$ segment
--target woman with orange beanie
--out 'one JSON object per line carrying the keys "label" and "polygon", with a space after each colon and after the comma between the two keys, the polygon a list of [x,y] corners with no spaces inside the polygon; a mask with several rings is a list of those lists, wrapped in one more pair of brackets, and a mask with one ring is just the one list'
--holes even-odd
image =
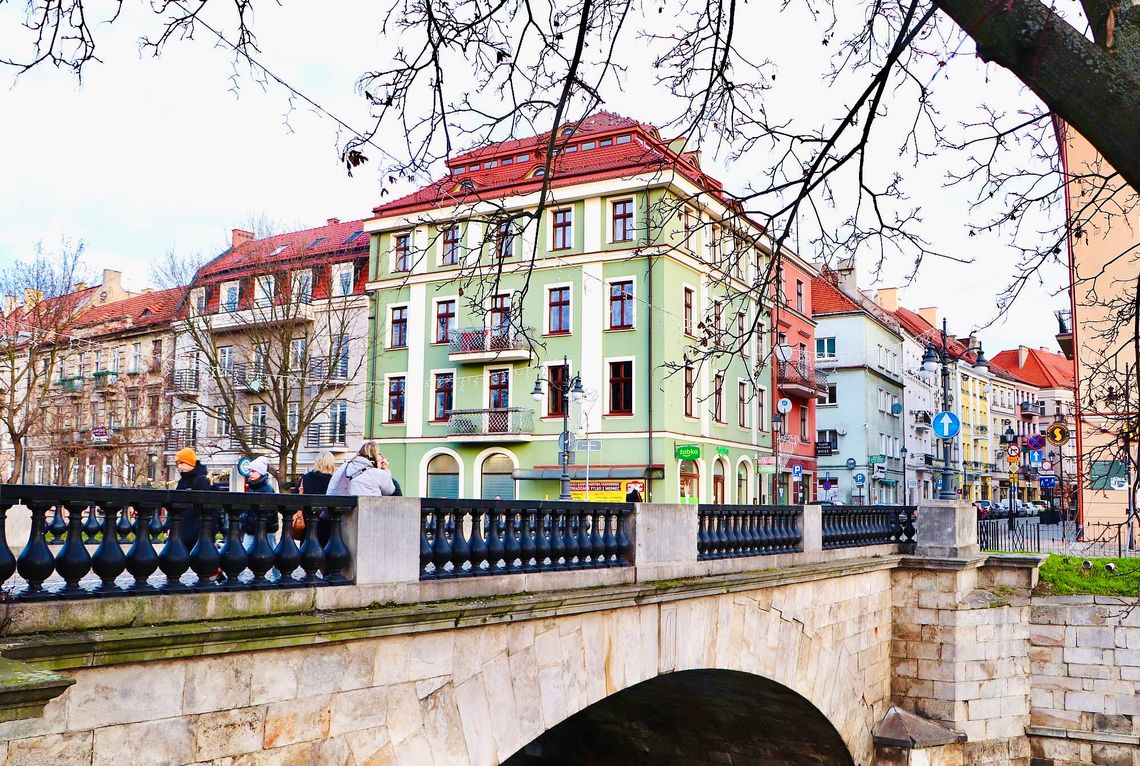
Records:
{"label": "woman with orange beanie", "polygon": [[[198,460],[196,453],[192,448],[187,447],[178,451],[175,455],[176,466],[180,474],[176,490],[189,490],[208,491],[212,489],[208,476],[207,467]],[[198,539],[200,526],[200,518],[196,507],[189,506],[182,517],[180,527],[180,535],[187,550],[192,550]]]}

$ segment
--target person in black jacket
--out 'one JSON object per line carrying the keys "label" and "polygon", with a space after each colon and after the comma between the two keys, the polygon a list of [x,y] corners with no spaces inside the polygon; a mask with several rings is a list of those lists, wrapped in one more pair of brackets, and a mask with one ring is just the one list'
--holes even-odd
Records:
{"label": "person in black jacket", "polygon": [[[192,448],[183,448],[175,454],[176,466],[180,474],[176,490],[187,490],[208,491],[212,490],[206,466],[198,460],[196,453]],[[181,520],[179,533],[186,548],[191,551],[198,541],[201,520],[198,508],[190,505],[184,512]]]}
{"label": "person in black jacket", "polygon": [[[277,494],[270,480],[268,466],[268,460],[264,457],[257,457],[250,462],[245,491],[252,494]],[[248,550],[254,547],[257,523],[255,514],[249,511],[243,511],[240,517],[241,528],[243,533],[243,546]],[[271,548],[276,548],[276,535],[279,525],[277,513],[267,513],[267,540]]]}
{"label": "person in black jacket", "polygon": [[[298,483],[298,493],[305,495],[318,495],[327,494],[330,481],[337,468],[335,457],[331,452],[326,450],[319,453],[310,471],[303,474]],[[330,535],[331,521],[328,509],[321,509],[317,521],[317,535],[319,544],[323,547],[327,544]]]}

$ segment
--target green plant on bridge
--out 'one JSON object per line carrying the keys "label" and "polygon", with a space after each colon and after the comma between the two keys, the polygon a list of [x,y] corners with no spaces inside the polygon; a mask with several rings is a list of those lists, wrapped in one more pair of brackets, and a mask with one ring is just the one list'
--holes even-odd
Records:
{"label": "green plant on bridge", "polygon": [[[1140,558],[1086,558],[1073,556],[1052,555],[1041,565],[1038,592],[1047,595],[1106,595],[1126,597],[1137,597],[1140,593]],[[1086,569],[1083,565],[1086,560],[1092,565]],[[1105,566],[1109,564],[1115,567],[1115,572]]]}

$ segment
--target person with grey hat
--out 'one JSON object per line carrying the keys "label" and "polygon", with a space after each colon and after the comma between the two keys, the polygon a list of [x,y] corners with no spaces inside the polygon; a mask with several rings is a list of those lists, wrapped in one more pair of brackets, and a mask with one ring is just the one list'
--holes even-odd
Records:
{"label": "person with grey hat", "polygon": [[[270,481],[268,460],[264,457],[258,457],[250,462],[246,482],[246,493],[256,493],[277,494]],[[248,550],[252,549],[255,540],[256,530],[256,516],[247,510],[241,514],[240,520],[243,536],[243,546]],[[279,526],[278,515],[274,512],[266,514],[267,522],[268,542],[271,548],[276,548],[276,540],[275,535]]]}

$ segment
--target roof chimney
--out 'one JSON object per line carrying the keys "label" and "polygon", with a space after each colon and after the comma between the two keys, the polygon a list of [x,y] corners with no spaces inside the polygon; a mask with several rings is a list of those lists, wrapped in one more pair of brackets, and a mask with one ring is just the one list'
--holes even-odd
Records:
{"label": "roof chimney", "polygon": [[25,288],[24,293],[24,306],[26,310],[34,307],[39,304],[42,299],[42,291],[32,288]]}
{"label": "roof chimney", "polygon": [[76,293],[84,291],[87,287],[87,283],[83,281],[75,283],[73,290]]}
{"label": "roof chimney", "polygon": [[341,223],[340,219],[336,217],[331,217],[327,219],[327,225],[331,226],[336,225]]}
{"label": "roof chimney", "polygon": [[121,271],[110,269],[103,269],[102,286],[106,289],[108,293],[113,295],[121,290]]}
{"label": "roof chimney", "polygon": [[838,262],[835,269],[838,276],[838,287],[849,295],[857,295],[859,292],[855,258],[853,256],[839,261]]}
{"label": "roof chimney", "polygon": [[876,297],[876,301],[881,308],[889,312],[895,312],[898,308],[898,288],[880,288],[877,292]]}
{"label": "roof chimney", "polygon": [[3,298],[3,314],[7,316],[11,315],[18,305],[18,298],[14,295],[5,295]]}
{"label": "roof chimney", "polygon": [[231,249],[236,249],[241,245],[254,239],[254,235],[252,232],[236,228],[232,230]]}
{"label": "roof chimney", "polygon": [[919,309],[919,315],[931,325],[936,326],[938,322],[938,311],[937,307],[925,307]]}
{"label": "roof chimney", "polygon": [[1018,349],[1018,364],[1019,368],[1024,367],[1026,363],[1029,351],[1027,347],[1021,344]]}

